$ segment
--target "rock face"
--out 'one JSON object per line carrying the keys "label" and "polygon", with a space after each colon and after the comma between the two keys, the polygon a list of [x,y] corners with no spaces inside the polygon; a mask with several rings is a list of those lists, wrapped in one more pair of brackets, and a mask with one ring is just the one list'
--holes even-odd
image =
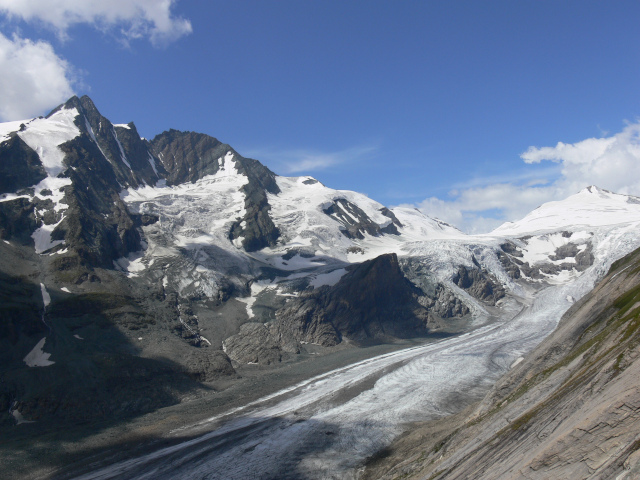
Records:
{"label": "rock face", "polygon": [[0,238],[7,241],[14,241],[24,245],[33,245],[32,232],[42,224],[36,220],[34,205],[28,198],[19,198],[14,200],[0,203]]}
{"label": "rock face", "polygon": [[239,333],[226,339],[224,345],[225,351],[231,359],[241,364],[259,364],[268,365],[281,362],[290,356],[288,354],[297,354],[300,350],[299,343],[295,340],[287,335],[283,336],[279,334],[276,324],[266,324],[251,322],[241,325]]}
{"label": "rock face", "polygon": [[386,226],[382,226],[376,223],[361,209],[356,205],[343,198],[337,198],[329,205],[324,207],[323,212],[343,225],[342,232],[347,238],[356,239],[364,239],[365,234],[377,236],[382,233],[393,234],[400,234],[395,226],[403,226],[392,212],[385,208],[380,210],[383,215],[391,219]]}
{"label": "rock face", "polygon": [[505,291],[501,284],[494,279],[486,272],[482,270],[476,262],[477,268],[468,268],[464,266],[460,266],[457,271],[452,280],[456,285],[465,290],[474,297],[490,305],[495,305],[497,301],[505,296]]}
{"label": "rock face", "polygon": [[437,312],[452,316],[464,314],[468,312],[439,311],[435,305],[441,306],[443,288],[437,291],[441,296],[429,297],[405,277],[399,265],[397,254],[387,254],[354,266],[333,287],[326,286],[302,293],[299,297],[290,299],[284,306],[275,312],[275,320],[268,323],[248,323],[242,326],[239,333],[225,340],[225,352],[235,361],[242,363],[253,363],[268,364],[279,362],[300,351],[300,345],[309,343],[327,347],[334,346],[344,341],[357,344],[388,341],[397,338],[409,338],[428,335],[432,324],[437,324]]}
{"label": "rock face", "polygon": [[37,153],[33,150],[16,134],[12,134],[10,139],[0,144],[0,158],[2,158],[2,163],[0,163],[0,194],[7,193],[18,192],[23,189],[29,187],[38,183],[46,177],[46,173]]}
{"label": "rock face", "polygon": [[76,119],[76,125],[88,140],[92,140],[92,148],[97,148],[99,152],[90,152],[92,159],[100,158],[106,160],[110,166],[110,170],[121,186],[138,186],[146,184],[153,185],[161,178],[151,164],[149,159],[150,155],[148,146],[139,136],[133,123],[125,127],[116,127],[105,117],[101,115],[91,99],[87,95],[80,98],[74,97],[50,113],[47,118],[51,117],[61,109],[77,109],[80,115]]}
{"label": "rock face", "polygon": [[72,182],[65,190],[65,199],[68,206],[68,210],[62,221],[53,232],[51,240],[64,240],[65,244],[77,254],[79,264],[91,268],[95,266],[111,268],[113,261],[141,248],[140,237],[136,224],[119,196],[120,186],[112,165],[88,136],[81,136],[64,144],[61,148],[66,154],[65,158],[69,167],[67,173]]}
{"label": "rock face", "polygon": [[353,267],[335,286],[320,288],[291,301],[282,309],[277,312],[276,316],[280,323],[288,329],[296,332],[296,337],[300,340],[323,345],[335,345],[345,337],[356,342],[393,337],[403,338],[422,335],[428,332],[428,310],[417,300],[425,294],[403,276],[396,254],[386,254]]}
{"label": "rock face", "polygon": [[225,156],[230,147],[209,136],[192,132],[183,132],[172,129],[156,136],[150,143],[152,150],[168,173],[166,179],[168,185],[176,185],[186,182],[192,183],[205,176],[215,174],[220,168],[219,159]]}
{"label": "rock face", "polygon": [[[450,419],[448,428],[436,423],[419,427],[423,432],[412,436],[414,443],[404,442],[399,452],[370,468],[367,478],[372,478],[493,479],[497,478],[548,479],[628,479],[640,477],[640,456],[638,452],[638,432],[640,428],[640,388],[637,383],[640,365],[640,249],[614,264],[609,273],[595,289],[567,312],[556,331],[499,381],[483,401],[467,416]],[[426,437],[428,431],[435,436]]]}
{"label": "rock face", "polygon": [[256,251],[269,246],[274,246],[279,236],[279,231],[269,216],[270,207],[267,198],[267,193],[277,194],[279,190],[273,173],[257,161],[240,156],[229,145],[223,144],[214,138],[203,134],[170,130],[155,137],[151,142],[151,148],[168,171],[167,184],[174,185],[189,182],[193,183],[207,175],[214,175],[220,170],[223,158],[228,152],[232,152],[238,169],[238,173],[247,177],[248,182],[240,188],[245,196],[245,215],[234,223],[229,234],[231,240],[241,239],[242,246],[247,251]]}
{"label": "rock face", "polygon": [[185,360],[186,368],[186,373],[192,378],[199,382],[209,382],[224,377],[232,377],[236,375],[235,371],[228,356],[222,352],[208,349],[202,355],[201,352],[191,352]]}

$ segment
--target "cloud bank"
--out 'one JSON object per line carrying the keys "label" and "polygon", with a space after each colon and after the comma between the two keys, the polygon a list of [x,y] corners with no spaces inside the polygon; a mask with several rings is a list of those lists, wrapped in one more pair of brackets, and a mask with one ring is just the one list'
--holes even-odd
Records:
{"label": "cloud bank", "polygon": [[10,39],[0,33],[0,121],[27,119],[65,101],[73,94],[73,74],[70,65],[63,59],[58,57],[49,43],[41,41],[35,42],[15,35]]}
{"label": "cloud bank", "polygon": [[66,39],[69,28],[77,24],[90,24],[103,31],[116,30],[127,40],[147,38],[155,45],[171,42],[192,31],[191,23],[186,19],[173,16],[171,11],[175,0],[14,0],[0,0],[0,12],[12,18],[30,22],[40,22],[55,31],[59,37]]}
{"label": "cloud bank", "polygon": [[640,123],[630,123],[621,132],[609,137],[587,139],[573,144],[559,143],[554,147],[529,147],[520,157],[527,164],[537,164],[543,162],[552,162],[561,166],[558,174],[524,182],[519,179],[453,190],[445,200],[434,197],[425,199],[416,206],[426,214],[440,218],[470,233],[488,232],[505,221],[518,220],[542,203],[565,198],[590,185],[595,185],[613,192],[640,196]]}

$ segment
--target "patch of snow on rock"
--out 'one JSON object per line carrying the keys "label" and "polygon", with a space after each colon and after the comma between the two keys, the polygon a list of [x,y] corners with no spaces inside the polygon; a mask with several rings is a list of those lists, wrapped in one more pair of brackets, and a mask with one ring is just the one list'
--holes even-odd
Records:
{"label": "patch of snow on rock", "polygon": [[255,315],[252,308],[256,300],[257,295],[267,288],[268,283],[258,282],[254,282],[251,286],[251,294],[249,297],[241,298],[236,299],[241,302],[246,304],[246,308],[247,314],[249,318],[253,318]]}
{"label": "patch of snow on rock", "polygon": [[15,421],[16,421],[16,425],[31,423],[35,423],[34,421],[30,421],[25,419],[21,413],[17,408],[12,407],[10,411],[12,416],[13,416]]}
{"label": "patch of snow on rock", "polygon": [[343,269],[338,269],[328,273],[319,275],[312,279],[309,285],[313,286],[314,288],[318,288],[322,286],[333,286],[339,282],[342,277],[346,273],[346,269],[342,268]]}
{"label": "patch of snow on rock", "polygon": [[[149,163],[155,174],[157,176],[159,175],[157,170],[157,166],[155,160],[151,154],[149,152],[148,157],[148,159]],[[166,185],[166,181],[165,179],[165,183]]]}
{"label": "patch of snow on rock", "polygon": [[21,121],[15,121],[0,123],[0,143],[1,143],[10,138],[10,134],[19,130],[22,124],[27,124],[32,120],[23,120]]}
{"label": "patch of snow on rock", "polygon": [[42,297],[45,308],[50,304],[51,300],[50,296],[43,283],[40,283]]}
{"label": "patch of snow on rock", "polygon": [[58,146],[80,135],[80,131],[74,123],[75,119],[79,114],[76,108],[70,109],[62,109],[58,111],[49,118],[43,118],[35,119],[28,124],[26,130],[17,133],[23,141],[38,154],[42,162],[47,173],[51,177],[55,177],[65,169],[63,162],[65,154]]}
{"label": "patch of snow on rock", "polygon": [[118,137],[116,132],[114,128],[112,131],[114,138],[116,141],[120,151],[121,157],[122,160],[129,169],[132,170],[132,168],[126,157],[126,155],[123,148],[121,143],[118,138]]}
{"label": "patch of snow on rock", "polygon": [[64,240],[55,240],[55,241],[51,239],[51,234],[56,227],[62,222],[63,218],[55,224],[49,225],[45,225],[35,230],[31,237],[33,238],[35,246],[35,250],[37,254],[41,254],[52,248],[56,246],[64,243]]}
{"label": "patch of snow on rock", "polygon": [[44,344],[45,346],[46,337],[43,337],[27,355],[23,359],[27,366],[32,367],[44,367],[49,366],[55,363],[55,362],[48,360],[51,354],[43,351]]}
{"label": "patch of snow on rock", "polygon": [[143,262],[144,256],[144,252],[133,252],[126,257],[122,257],[114,261],[115,268],[127,273],[127,276],[131,277],[135,277],[147,267]]}

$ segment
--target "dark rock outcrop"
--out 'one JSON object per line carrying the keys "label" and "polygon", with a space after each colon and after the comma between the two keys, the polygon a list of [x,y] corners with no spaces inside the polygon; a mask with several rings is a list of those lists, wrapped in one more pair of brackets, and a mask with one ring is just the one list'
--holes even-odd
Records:
{"label": "dark rock outcrop", "polygon": [[224,352],[208,349],[195,349],[187,355],[184,363],[187,365],[186,370],[187,375],[199,382],[208,382],[219,379],[223,377],[231,377],[237,375],[228,356],[223,353]]}
{"label": "dark rock outcrop", "polygon": [[60,146],[66,154],[65,161],[70,168],[65,171],[73,183],[65,188],[65,201],[68,205],[64,220],[53,232],[52,239],[65,240],[65,245],[77,253],[82,263],[92,268],[96,267],[113,268],[113,261],[130,253],[141,249],[140,236],[133,219],[119,195],[121,188],[111,164],[100,152],[95,143],[87,135],[82,135]]}
{"label": "dark rock outcrop", "polygon": [[[372,221],[365,212],[356,205],[343,198],[337,198],[329,205],[323,208],[324,213],[336,220],[343,226],[341,230],[344,235],[348,238],[355,239],[363,239],[365,233],[375,236],[385,233],[398,234],[396,226],[399,222],[395,219],[397,223],[393,222],[381,229],[380,225]],[[392,212],[388,211],[387,215],[383,212],[385,216],[393,215],[395,217]]]}
{"label": "dark rock outcrop", "polygon": [[501,251],[496,251],[496,254],[502,266],[509,276],[511,278],[515,280],[516,279],[520,278],[521,274],[520,270],[519,265],[522,265],[522,262],[516,259],[514,259],[510,256]]}
{"label": "dark rock outcrop", "polygon": [[32,232],[42,224],[36,220],[33,205],[28,198],[19,198],[14,200],[0,202],[0,238],[4,240],[9,240],[16,241],[23,245],[33,245],[33,240],[31,237]]}
{"label": "dark rock outcrop", "polygon": [[422,305],[429,309],[430,313],[434,314],[438,317],[445,319],[464,316],[469,314],[470,312],[469,308],[456,296],[441,284],[437,284],[435,291],[435,295],[432,297],[427,296],[421,297],[420,302]]}
{"label": "dark rock outcrop", "polygon": [[387,254],[351,267],[336,285],[322,287],[304,292],[298,297],[291,298],[275,312],[275,320],[264,324],[253,322],[242,325],[239,333],[226,339],[224,343],[225,351],[231,359],[240,363],[270,364],[280,362],[300,352],[300,344],[309,343],[331,348],[345,340],[358,344],[387,341],[397,338],[412,338],[427,335],[432,323],[437,324],[439,314],[446,316],[461,315],[469,311],[440,286],[434,290],[434,297],[429,297],[404,276],[395,254]]}
{"label": "dark rock outcrop", "polygon": [[402,260],[401,267],[404,275],[422,291],[424,296],[420,297],[419,300],[422,305],[429,309],[430,313],[442,319],[461,317],[470,313],[469,309],[461,299],[456,296],[440,282],[433,278],[428,266],[419,258],[409,257]]}
{"label": "dark rock outcrop", "polygon": [[503,286],[489,274],[480,268],[468,268],[464,266],[460,266],[452,279],[453,283],[466,291],[472,296],[488,304],[493,305],[499,300],[505,296],[505,291]]}
{"label": "dark rock outcrop", "polygon": [[130,122],[126,126],[114,126],[117,138],[120,143],[128,161],[136,175],[145,183],[151,185],[155,185],[157,181],[166,178],[168,174],[161,162],[152,154],[149,142],[141,138],[134,123]]}
{"label": "dark rock outcrop", "polygon": [[28,146],[17,134],[13,134],[10,139],[0,143],[0,194],[17,192],[24,188],[30,187],[37,184],[47,176],[44,168],[37,153]]}
{"label": "dark rock outcrop", "polygon": [[428,332],[428,310],[417,300],[425,294],[404,276],[400,268],[396,254],[386,254],[353,267],[337,284],[331,287],[322,287],[292,300],[283,308],[276,313],[280,330],[290,332],[296,339],[327,346],[334,345],[346,338],[352,341],[361,342],[393,337],[403,338],[424,335]]}
{"label": "dark rock outcrop", "polygon": [[269,246],[275,246],[280,234],[279,230],[275,225],[269,215],[270,208],[265,189],[262,188],[258,182],[252,182],[250,178],[248,183],[241,188],[245,194],[245,216],[237,221],[232,225],[229,236],[232,241],[242,237],[242,245],[245,250],[249,252],[256,251]]}
{"label": "dark rock outcrop", "polygon": [[172,185],[187,182],[194,182],[207,175],[215,174],[220,169],[221,161],[229,151],[233,154],[238,174],[246,176],[249,181],[240,188],[245,196],[245,217],[236,220],[230,229],[229,236],[232,241],[242,237],[242,247],[249,252],[275,245],[280,233],[269,215],[270,206],[268,202],[267,193],[276,194],[280,192],[275,179],[275,174],[255,160],[242,157],[229,146],[208,135],[170,130],[155,137],[151,142],[151,147],[155,155],[159,158],[167,172],[167,184]]}
{"label": "dark rock outcrop", "polygon": [[381,214],[391,219],[393,224],[397,226],[402,228],[403,224],[399,221],[393,212],[386,207],[382,207],[384,208],[380,209]]}
{"label": "dark rock outcrop", "polygon": [[217,173],[220,167],[219,159],[223,158],[227,152],[231,150],[230,146],[222,143],[216,139],[207,135],[193,132],[184,132],[172,129],[158,135],[151,140],[150,145],[153,152],[159,159],[162,166],[167,172],[166,180],[168,185],[176,185],[187,182],[193,183],[203,177]]}
{"label": "dark rock outcrop", "polygon": [[225,351],[231,359],[241,364],[259,364],[268,365],[280,362],[288,358],[290,354],[296,354],[300,351],[298,342],[287,335],[283,336],[279,335],[278,329],[275,324],[266,324],[254,322],[250,322],[241,326],[239,333],[226,339],[224,343],[224,347]]}
{"label": "dark rock outcrop", "polygon": [[[95,142],[96,149],[95,158],[102,157],[109,163],[119,185],[136,187],[146,184],[154,185],[160,177],[153,170],[149,162],[149,150],[143,140],[139,136],[132,123],[130,129],[120,128],[116,129],[108,119],[101,115],[91,99],[87,95],[80,98],[74,96],[64,104],[52,111],[47,117],[48,118],[61,108],[76,108],[80,114],[76,119],[75,123],[82,133]],[[119,135],[123,135],[124,144],[120,139]]]}

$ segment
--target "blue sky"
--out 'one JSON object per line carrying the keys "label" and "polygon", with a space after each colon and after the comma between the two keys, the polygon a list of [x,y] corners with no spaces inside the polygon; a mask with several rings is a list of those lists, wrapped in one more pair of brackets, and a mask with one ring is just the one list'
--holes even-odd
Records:
{"label": "blue sky", "polygon": [[151,137],[169,128],[207,132],[283,175],[311,174],[332,188],[359,190],[386,205],[410,204],[470,231],[482,231],[517,218],[544,201],[562,198],[591,183],[617,191],[640,195],[640,164],[638,121],[640,114],[640,3],[636,1],[289,1],[198,1],[114,0],[106,5],[70,0],[62,0],[53,7],[46,0],[0,1],[0,100],[2,121],[44,114],[71,93],[90,95],[103,114],[118,124],[134,120],[142,136]]}

